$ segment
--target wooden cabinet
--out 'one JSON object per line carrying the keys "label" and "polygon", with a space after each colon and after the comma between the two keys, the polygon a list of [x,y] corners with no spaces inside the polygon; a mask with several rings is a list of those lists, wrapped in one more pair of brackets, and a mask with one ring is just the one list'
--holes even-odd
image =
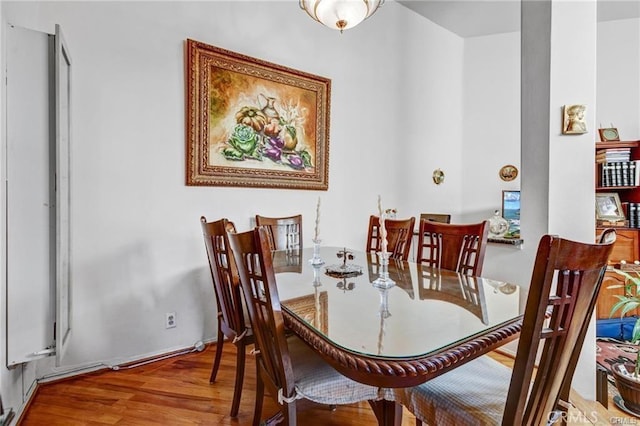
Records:
{"label": "wooden cabinet", "polygon": [[[624,277],[621,276],[613,272],[606,272],[597,300],[596,311],[596,319],[606,319],[610,318],[611,309],[615,303],[619,300],[615,295],[623,295],[625,290],[624,287]],[[640,313],[640,308],[629,312],[624,316],[639,315]],[[613,315],[615,318],[620,316],[619,312]],[[616,288],[609,288],[612,286],[616,286]]]}
{"label": "wooden cabinet", "polygon": [[[609,264],[614,265],[619,265],[621,261],[632,263],[637,260],[640,260],[639,229],[621,228],[616,228],[616,240],[613,251],[609,260]],[[596,239],[605,228],[599,228],[596,229]]]}
{"label": "wooden cabinet", "polygon": [[[622,260],[631,264],[640,259],[640,229],[630,228],[616,227],[616,240],[613,251],[609,260],[609,264],[613,267],[619,267]],[[603,319],[610,318],[611,307],[619,300],[615,296],[624,294],[624,278],[613,272],[607,272],[603,281],[597,302],[596,311],[596,319]],[[596,240],[605,228],[599,226],[596,230]],[[640,314],[640,310],[638,309],[625,314],[627,316]],[[613,288],[609,287],[619,285],[621,287]]]}

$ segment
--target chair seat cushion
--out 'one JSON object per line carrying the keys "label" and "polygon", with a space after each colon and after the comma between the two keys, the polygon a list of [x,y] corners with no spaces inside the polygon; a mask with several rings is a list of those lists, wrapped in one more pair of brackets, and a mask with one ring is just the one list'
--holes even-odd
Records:
{"label": "chair seat cushion", "polygon": [[411,388],[401,388],[394,391],[396,401],[403,405],[418,418],[430,425],[446,426],[479,425],[497,425],[501,424],[511,377],[512,370],[487,356],[482,356],[431,380]]}
{"label": "chair seat cushion", "polygon": [[293,336],[288,339],[289,350],[294,372],[296,393],[300,396],[320,404],[335,405],[347,404],[364,401],[380,399],[379,388],[363,384],[352,380],[341,374],[328,364],[324,360],[297,337]]}

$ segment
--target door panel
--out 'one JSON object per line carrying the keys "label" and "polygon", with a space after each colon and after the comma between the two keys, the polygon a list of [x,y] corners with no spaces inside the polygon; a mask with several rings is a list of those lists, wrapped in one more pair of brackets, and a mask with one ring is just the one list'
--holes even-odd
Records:
{"label": "door panel", "polygon": [[56,103],[55,107],[56,139],[56,254],[56,365],[60,366],[63,360],[67,343],[71,332],[70,317],[71,288],[70,263],[70,121],[70,103],[71,59],[59,25],[56,25],[55,44],[55,95]]}
{"label": "door panel", "polygon": [[55,259],[51,258],[54,251],[52,214],[53,204],[52,195],[51,144],[49,121],[50,113],[49,43],[48,34],[8,25],[7,30],[6,132],[7,154],[6,210],[7,231],[7,269],[7,364],[13,365],[45,356],[54,343],[53,326],[55,308],[52,295]]}

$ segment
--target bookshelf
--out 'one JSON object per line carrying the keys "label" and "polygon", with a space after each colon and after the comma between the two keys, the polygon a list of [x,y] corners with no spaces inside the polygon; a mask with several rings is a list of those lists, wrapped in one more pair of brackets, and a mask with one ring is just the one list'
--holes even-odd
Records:
{"label": "bookshelf", "polygon": [[[621,141],[595,142],[596,158],[596,172],[595,193],[614,193],[618,194],[625,220],[614,224],[598,221],[596,232],[596,239],[605,228],[615,226],[617,233],[617,239],[609,262],[611,266],[618,268],[624,263],[632,264],[640,259],[640,204],[640,140],[634,141]],[[598,319],[609,319],[611,308],[617,301],[616,295],[622,294],[624,287],[610,288],[613,284],[621,284],[619,275],[607,271],[597,301],[596,315]],[[631,211],[637,212],[636,217],[630,217]],[[626,315],[639,314],[634,311]]]}
{"label": "bookshelf", "polygon": [[[596,151],[596,184],[595,188],[596,192],[613,192],[617,193],[620,199],[625,217],[629,223],[629,203],[640,203],[640,141],[615,141],[613,142],[597,142],[595,147]],[[640,228],[640,221],[636,221],[635,226],[630,226],[635,229]],[[626,161],[623,157],[626,149]]]}

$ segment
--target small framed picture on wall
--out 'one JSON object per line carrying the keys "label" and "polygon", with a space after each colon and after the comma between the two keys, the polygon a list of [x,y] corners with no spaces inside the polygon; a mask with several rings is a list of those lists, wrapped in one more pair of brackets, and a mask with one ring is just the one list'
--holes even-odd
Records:
{"label": "small framed picture on wall", "polygon": [[582,134],[587,133],[586,120],[585,122],[586,105],[578,104],[566,105],[563,108],[563,125],[562,134]]}

